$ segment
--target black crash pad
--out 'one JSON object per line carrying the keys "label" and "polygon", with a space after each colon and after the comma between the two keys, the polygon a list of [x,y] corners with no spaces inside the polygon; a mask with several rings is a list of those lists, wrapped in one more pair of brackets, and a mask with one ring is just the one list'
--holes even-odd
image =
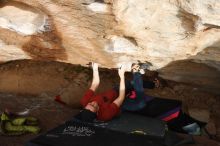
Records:
{"label": "black crash pad", "polygon": [[164,138],[162,138],[165,133],[165,124],[161,121],[141,116],[129,114],[130,113],[123,113],[120,117],[115,119],[110,122],[106,123],[83,123],[77,120],[67,121],[65,124],[61,125],[54,129],[29,141],[25,146],[89,146],[87,145],[96,146],[138,146],[142,145],[153,146],[162,146]]}
{"label": "black crash pad", "polygon": [[95,123],[92,125],[105,128],[110,129],[114,131],[117,131],[125,133],[143,134],[143,135],[156,137],[159,138],[163,138],[165,135],[166,125],[164,121],[157,119],[147,117],[140,115],[129,113],[123,113],[119,116],[121,117],[116,118],[113,120],[109,122],[105,123]]}

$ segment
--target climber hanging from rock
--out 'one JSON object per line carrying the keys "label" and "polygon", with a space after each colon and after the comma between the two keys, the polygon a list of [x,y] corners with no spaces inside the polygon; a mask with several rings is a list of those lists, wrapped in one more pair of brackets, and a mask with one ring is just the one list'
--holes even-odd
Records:
{"label": "climber hanging from rock", "polygon": [[83,121],[90,122],[91,122],[95,119],[102,121],[109,121],[120,113],[120,108],[124,100],[125,96],[125,75],[124,77],[125,72],[125,68],[126,67],[122,66],[118,69],[118,73],[120,78],[120,84],[118,89],[113,88],[103,93],[99,94],[94,94],[97,89],[99,85],[100,81],[98,68],[98,64],[96,63],[92,63],[93,74],[93,78],[91,86],[86,92],[84,96],[83,96],[81,100],[81,105],[83,106],[83,110],[75,117]]}
{"label": "climber hanging from rock", "polygon": [[98,64],[96,63],[92,63],[93,73],[93,78],[91,87],[87,90],[85,94],[81,100],[81,104],[84,109],[75,117],[83,121],[91,122],[95,119],[102,121],[108,121],[112,119],[120,113],[120,107],[124,111],[132,112],[146,116],[160,119],[167,122],[169,129],[179,132],[192,134],[199,135],[201,128],[205,123],[196,120],[192,118],[188,115],[182,112],[181,107],[182,104],[181,101],[161,98],[146,96],[144,92],[144,88],[154,89],[160,86],[160,82],[156,77],[154,81],[142,81],[142,74],[144,74],[144,69],[147,69],[147,64],[140,65],[137,63],[132,64],[131,69],[133,74],[133,78],[131,81],[125,80],[124,74],[126,69],[123,65],[118,71],[120,79],[120,85],[113,88],[101,94],[95,95],[95,92],[99,85],[100,81],[99,77]]}

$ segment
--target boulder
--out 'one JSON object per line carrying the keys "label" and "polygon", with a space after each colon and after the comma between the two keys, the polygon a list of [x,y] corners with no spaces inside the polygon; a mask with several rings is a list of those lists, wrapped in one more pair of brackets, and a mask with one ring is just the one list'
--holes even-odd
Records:
{"label": "boulder", "polygon": [[121,63],[144,62],[149,62],[152,64],[147,69],[158,71],[160,76],[166,79],[198,85],[203,89],[209,91],[219,94],[220,85],[218,84],[220,80],[219,74],[220,66],[220,53],[219,49],[220,41],[220,17],[219,4],[218,0],[195,1],[175,0],[137,0],[133,1],[127,0],[83,0],[77,1],[65,0],[61,1],[43,0],[34,0],[30,1],[16,0],[12,1],[2,0],[0,4],[0,62],[3,63],[14,60],[28,59],[39,60],[49,60],[75,64],[86,65],[88,62],[93,61],[100,63],[102,67],[112,68],[119,67]]}

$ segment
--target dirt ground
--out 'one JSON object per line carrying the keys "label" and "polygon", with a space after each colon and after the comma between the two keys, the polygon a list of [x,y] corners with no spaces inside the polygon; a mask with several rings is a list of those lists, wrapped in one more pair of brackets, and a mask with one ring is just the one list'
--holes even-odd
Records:
{"label": "dirt ground", "polygon": [[[91,68],[68,64],[55,62],[22,60],[20,61],[15,61],[6,63],[0,65],[0,112],[7,108],[12,111],[17,112],[23,111],[26,109],[30,109],[30,114],[38,118],[42,129],[41,133],[46,131],[60,124],[69,119],[79,111],[79,101],[85,91],[90,85],[92,77],[92,73]],[[220,99],[219,95],[216,95],[203,91],[196,87],[189,85],[177,83],[159,78],[162,84],[159,88],[145,90],[147,95],[164,98],[177,99],[183,101],[183,110],[198,119],[202,119],[208,122],[208,127],[206,128],[210,131],[212,139],[207,136],[196,136],[198,146],[208,145],[212,146],[220,145],[218,141],[220,138]],[[100,71],[101,84],[98,92],[104,91],[106,89],[113,87],[119,80],[116,70],[105,69],[101,68]],[[24,136],[12,137],[8,137],[0,136],[1,146],[22,146],[28,140],[36,136],[36,135],[29,134]],[[152,80],[158,74],[155,72],[147,71],[144,77],[144,79]],[[62,100],[67,104],[63,105],[54,101],[54,96],[60,95]],[[131,78],[131,73],[126,73],[126,78]]]}

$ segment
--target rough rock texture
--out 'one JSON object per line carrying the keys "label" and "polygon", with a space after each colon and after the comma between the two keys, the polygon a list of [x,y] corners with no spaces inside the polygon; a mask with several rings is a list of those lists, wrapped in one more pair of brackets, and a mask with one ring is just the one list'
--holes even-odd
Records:
{"label": "rough rock texture", "polygon": [[91,61],[95,61],[99,63],[104,67],[115,67],[122,63],[127,63],[139,60],[143,62],[147,61],[152,64],[148,69],[159,71],[161,77],[172,80],[194,84],[209,91],[219,94],[220,85],[219,84],[220,78],[219,74],[220,66],[220,0],[207,0],[203,1],[199,0],[188,1],[184,0],[115,0],[64,0],[60,1],[56,0],[2,0],[0,3],[0,62],[23,59],[46,60],[51,60],[84,65]]}
{"label": "rough rock texture", "polygon": [[[136,40],[137,44],[143,50],[142,57],[144,53],[145,60],[152,62],[154,66],[151,68],[161,68],[167,65],[167,64],[176,60],[191,59],[200,52],[204,51],[217,46],[220,38],[220,32],[218,28],[220,15],[219,8],[220,4],[219,1],[211,0],[205,1],[193,0],[195,1],[175,0],[154,0],[156,1],[144,0],[133,1],[125,0],[117,0],[114,4],[114,12],[116,15],[116,20],[118,21],[120,29],[124,30],[124,35],[132,37]],[[218,59],[215,61],[219,61]]]}

